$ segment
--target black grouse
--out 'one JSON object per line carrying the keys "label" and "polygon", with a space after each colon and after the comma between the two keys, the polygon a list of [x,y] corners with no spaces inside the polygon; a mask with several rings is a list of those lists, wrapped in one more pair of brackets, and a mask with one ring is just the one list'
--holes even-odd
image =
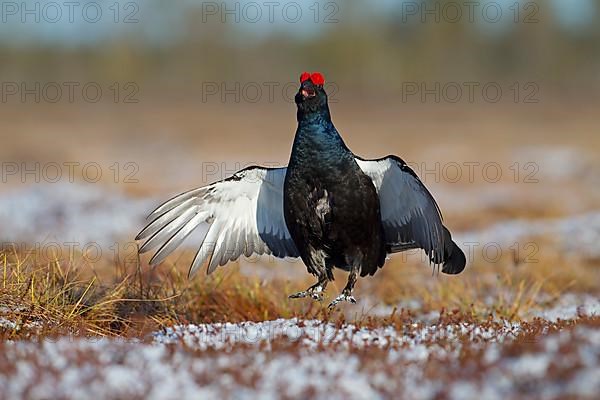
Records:
{"label": "black grouse", "polygon": [[203,239],[189,271],[192,276],[208,258],[207,274],[218,266],[237,259],[242,255],[271,254],[279,258],[301,257],[309,272],[317,277],[318,282],[306,290],[289,296],[293,298],[311,297],[320,300],[329,280],[333,280],[333,266],[350,272],[348,281],[341,294],[334,299],[330,308],[342,301],[355,302],[352,292],[358,276],[373,275],[384,263],[388,254],[418,248],[423,249],[434,265],[442,265],[442,273],[457,274],[465,269],[466,259],[464,253],[452,240],[450,232],[443,224],[440,210],[434,199],[415,173],[399,158],[392,155],[379,159],[367,160],[352,154],[332,123],[322,74],[301,74],[299,90],[295,97],[298,125],[288,166],[279,168],[251,167],[240,170],[228,178],[181,194],[164,203],[149,215],[150,222],[135,239],[147,239],[138,251],[142,253],[158,247],[149,264],[158,264],[177,248],[195,228],[201,227]]}

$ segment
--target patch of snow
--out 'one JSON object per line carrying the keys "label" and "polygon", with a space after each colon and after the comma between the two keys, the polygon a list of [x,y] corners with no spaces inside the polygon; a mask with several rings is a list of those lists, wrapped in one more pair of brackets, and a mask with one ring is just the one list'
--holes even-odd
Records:
{"label": "patch of snow", "polygon": [[24,328],[30,329],[41,328],[43,324],[39,321],[29,321],[25,323],[16,322],[12,320],[0,316],[0,327],[7,330],[11,330],[18,331]]}
{"label": "patch of snow", "polygon": [[472,398],[478,398],[480,394],[479,390],[476,385],[470,382],[458,382],[453,384],[450,391],[450,398],[453,399],[460,400]]}
{"label": "patch of snow", "polygon": [[562,218],[532,221],[528,220],[515,220],[498,223],[484,229],[470,232],[461,232],[452,236],[460,247],[468,253],[469,246],[473,248],[474,244],[484,245],[490,243],[496,243],[502,246],[510,246],[516,242],[538,236],[544,236],[548,235],[556,239],[564,252],[588,258],[600,258],[600,212],[591,212],[584,214]]}
{"label": "patch of snow", "polygon": [[539,378],[544,376],[548,368],[550,362],[552,358],[549,354],[525,354],[515,360],[510,367],[513,373],[517,376],[531,376]]}
{"label": "patch of snow", "polygon": [[[504,340],[488,340],[483,364],[470,366],[461,361],[465,355],[459,349],[461,343],[476,348],[481,342],[479,337],[447,347],[447,334],[469,331],[468,323],[434,328],[417,326],[407,335],[389,326],[371,329],[343,325],[338,329],[324,323],[292,319],[259,323],[188,325],[154,335],[154,342],[146,343],[138,340],[66,338],[35,343],[31,341],[4,342],[0,358],[10,367],[0,374],[0,396],[5,398],[122,399],[153,399],[158,400],[204,398],[266,399],[289,398],[374,399],[395,397],[425,399],[444,397],[467,399],[499,399],[529,397],[556,399],[571,396],[593,398],[600,388],[600,332],[585,325],[541,337],[538,345],[524,347],[521,353],[504,352]],[[571,373],[562,375],[560,380],[551,377],[551,364],[568,369]],[[230,335],[245,335],[252,338],[249,343],[240,336],[225,343],[222,335],[226,328]],[[208,345],[203,347],[190,338],[202,335]],[[296,338],[290,345],[281,347],[281,339]],[[556,341],[571,347],[554,351]],[[269,341],[280,341],[276,349],[269,346]],[[399,345],[380,346],[386,340]],[[430,332],[437,329],[445,333],[439,336]],[[358,336],[360,345],[356,346],[354,336]],[[504,329],[496,329],[501,337]],[[479,326],[478,332],[488,331]],[[189,339],[183,339],[187,331]]]}
{"label": "patch of snow", "polygon": [[2,317],[0,317],[0,328],[2,328],[12,330],[16,330],[18,326],[17,323],[14,322]]}
{"label": "patch of snow", "polygon": [[[514,153],[514,161],[519,163],[522,166],[526,166],[528,162],[535,166],[535,172],[536,178],[546,181],[554,182],[580,178],[585,176],[593,167],[590,155],[580,149],[561,146],[550,146],[540,146],[524,147]],[[527,169],[526,172],[534,172],[533,167]]]}
{"label": "patch of snow", "polygon": [[40,243],[55,242],[65,244],[71,242],[79,243],[82,248],[85,244],[95,243],[106,248],[118,240],[132,240],[136,233],[143,227],[146,215],[157,202],[151,199],[136,199],[119,192],[107,190],[98,184],[78,184],[58,183],[30,185],[4,193],[0,197],[0,225],[12,227],[3,233],[10,237],[0,237],[2,243]]}
{"label": "patch of snow", "polygon": [[574,379],[567,385],[566,393],[575,396],[579,396],[585,398],[596,398],[600,392],[600,366],[596,365],[595,367],[582,370],[576,374]]}
{"label": "patch of snow", "polygon": [[544,308],[540,310],[533,312],[533,315],[551,321],[575,319],[581,316],[600,316],[600,299],[591,295],[579,296],[571,293],[567,293],[561,296],[554,305],[549,308]]}
{"label": "patch of snow", "polygon": [[471,324],[446,325],[443,329],[435,324],[406,328],[406,332],[399,332],[393,327],[389,326],[370,329],[349,324],[338,327],[332,323],[327,323],[317,320],[299,320],[295,318],[260,322],[225,323],[178,325],[166,328],[163,332],[153,333],[154,342],[166,344],[183,343],[190,348],[228,350],[239,344],[251,345],[268,344],[276,340],[283,339],[290,343],[300,343],[313,349],[323,345],[340,345],[345,348],[362,348],[372,346],[382,348],[402,348],[402,356],[412,360],[425,359],[433,352],[445,350],[423,345],[433,340],[443,340],[458,344],[466,338],[472,341],[501,341],[519,334],[522,329],[518,323],[506,323],[501,329],[485,328]]}

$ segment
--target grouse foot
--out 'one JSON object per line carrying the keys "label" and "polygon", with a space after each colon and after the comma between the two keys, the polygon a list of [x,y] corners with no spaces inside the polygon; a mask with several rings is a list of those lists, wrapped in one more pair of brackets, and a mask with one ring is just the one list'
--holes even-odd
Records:
{"label": "grouse foot", "polygon": [[350,292],[343,291],[340,295],[335,298],[329,305],[328,307],[330,310],[336,307],[337,304],[344,301],[354,304],[357,302]]}
{"label": "grouse foot", "polygon": [[354,288],[357,278],[358,268],[355,264],[351,270],[348,279],[347,283],[340,295],[339,295],[330,303],[328,307],[330,310],[334,308],[338,304],[343,301],[346,301],[350,303],[355,304],[357,300],[352,296],[352,292]]}
{"label": "grouse foot", "polygon": [[301,298],[310,297],[315,300],[322,301],[323,299],[323,294],[325,289],[327,285],[327,280],[323,281],[320,281],[306,289],[305,291],[301,291],[297,293],[289,295],[289,298]]}

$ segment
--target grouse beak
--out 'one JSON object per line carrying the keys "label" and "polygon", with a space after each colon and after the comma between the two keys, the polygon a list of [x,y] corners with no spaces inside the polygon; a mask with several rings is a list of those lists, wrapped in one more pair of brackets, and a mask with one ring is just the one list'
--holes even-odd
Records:
{"label": "grouse beak", "polygon": [[316,96],[316,91],[312,88],[306,87],[308,88],[303,88],[301,89],[301,93],[304,98],[311,98]]}

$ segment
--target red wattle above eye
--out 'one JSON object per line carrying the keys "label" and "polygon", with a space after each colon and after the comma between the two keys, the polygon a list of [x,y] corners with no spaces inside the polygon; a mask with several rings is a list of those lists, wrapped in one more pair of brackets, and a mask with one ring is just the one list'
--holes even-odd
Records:
{"label": "red wattle above eye", "polygon": [[322,74],[318,72],[314,72],[310,77],[310,78],[313,83],[314,84],[320,86],[324,85],[325,80]]}
{"label": "red wattle above eye", "polygon": [[307,72],[303,72],[300,77],[300,82],[302,83],[307,80],[311,78],[310,74]]}

